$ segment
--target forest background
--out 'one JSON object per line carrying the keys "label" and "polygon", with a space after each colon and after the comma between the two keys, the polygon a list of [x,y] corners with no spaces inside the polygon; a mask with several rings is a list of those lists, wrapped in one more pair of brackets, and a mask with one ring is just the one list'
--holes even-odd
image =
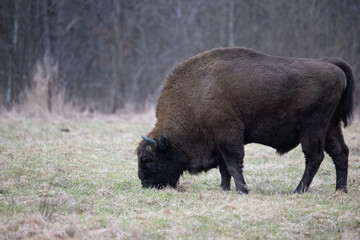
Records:
{"label": "forest background", "polygon": [[159,94],[160,88],[166,77],[176,65],[189,57],[206,50],[217,47],[236,46],[250,47],[268,54],[316,58],[334,56],[342,58],[352,66],[356,82],[355,103],[359,106],[360,86],[360,2],[355,0],[299,0],[295,1],[281,0],[229,0],[223,1],[209,0],[156,0],[152,1],[138,0],[126,1],[110,0],[100,1],[78,0],[74,1],[56,0],[1,0],[0,5],[0,104],[2,111],[28,102],[27,109],[35,106],[50,112],[62,112],[66,105],[81,111],[105,113],[113,113],[128,107],[135,111],[140,112],[154,105]]}

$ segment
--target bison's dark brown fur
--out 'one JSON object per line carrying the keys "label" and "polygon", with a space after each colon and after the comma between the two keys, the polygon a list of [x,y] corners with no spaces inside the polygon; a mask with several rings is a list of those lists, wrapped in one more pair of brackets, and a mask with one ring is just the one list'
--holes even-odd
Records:
{"label": "bison's dark brown fur", "polygon": [[225,190],[229,190],[231,177],[234,178],[237,191],[246,194],[248,190],[242,174],[245,143],[258,143],[273,147],[281,154],[288,152],[300,143],[306,159],[306,166],[304,174],[294,193],[301,193],[307,190],[323,159],[325,150],[332,158],[336,168],[336,189],[347,190],[348,149],[344,141],[341,129],[341,119],[347,125],[353,113],[352,96],[354,81],[350,67],[343,61],[337,58],[312,59],[292,58],[266,55],[247,48],[219,48],[202,53],[187,60],[178,66],[169,76],[162,90],[158,101],[156,126],[140,144],[138,148],[138,174],[144,187],[161,187],[169,185],[175,187],[181,175],[185,170],[195,174],[218,166],[221,174],[221,187]]}

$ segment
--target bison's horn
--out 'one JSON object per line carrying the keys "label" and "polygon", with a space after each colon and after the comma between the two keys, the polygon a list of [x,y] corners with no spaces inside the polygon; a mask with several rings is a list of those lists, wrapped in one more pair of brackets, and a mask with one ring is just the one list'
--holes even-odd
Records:
{"label": "bison's horn", "polygon": [[152,148],[150,149],[155,150],[157,147],[157,142],[154,140],[143,135],[140,136],[147,142],[147,144]]}

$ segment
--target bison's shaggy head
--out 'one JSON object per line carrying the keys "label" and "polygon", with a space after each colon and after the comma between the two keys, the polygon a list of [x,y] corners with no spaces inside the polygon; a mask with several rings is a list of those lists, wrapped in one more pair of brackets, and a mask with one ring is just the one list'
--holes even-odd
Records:
{"label": "bison's shaggy head", "polygon": [[170,139],[166,136],[161,136],[157,138],[153,139],[142,136],[144,140],[140,144],[137,150],[138,160],[138,176],[141,181],[143,187],[154,187],[160,189],[165,187],[170,186],[175,188],[179,179],[183,172],[183,169],[178,158],[178,155],[171,146]]}

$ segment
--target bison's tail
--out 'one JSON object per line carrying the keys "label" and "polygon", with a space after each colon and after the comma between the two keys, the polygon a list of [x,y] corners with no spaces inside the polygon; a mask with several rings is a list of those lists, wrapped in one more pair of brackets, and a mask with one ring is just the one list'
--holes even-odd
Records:
{"label": "bison's tail", "polygon": [[324,58],[326,59],[322,59],[322,60],[333,64],[339,67],[345,74],[347,79],[346,88],[342,95],[341,100],[341,101],[338,107],[340,111],[342,121],[343,121],[345,127],[349,124],[350,124],[353,114],[354,103],[353,102],[354,80],[353,74],[350,66],[344,61],[338,58]]}

